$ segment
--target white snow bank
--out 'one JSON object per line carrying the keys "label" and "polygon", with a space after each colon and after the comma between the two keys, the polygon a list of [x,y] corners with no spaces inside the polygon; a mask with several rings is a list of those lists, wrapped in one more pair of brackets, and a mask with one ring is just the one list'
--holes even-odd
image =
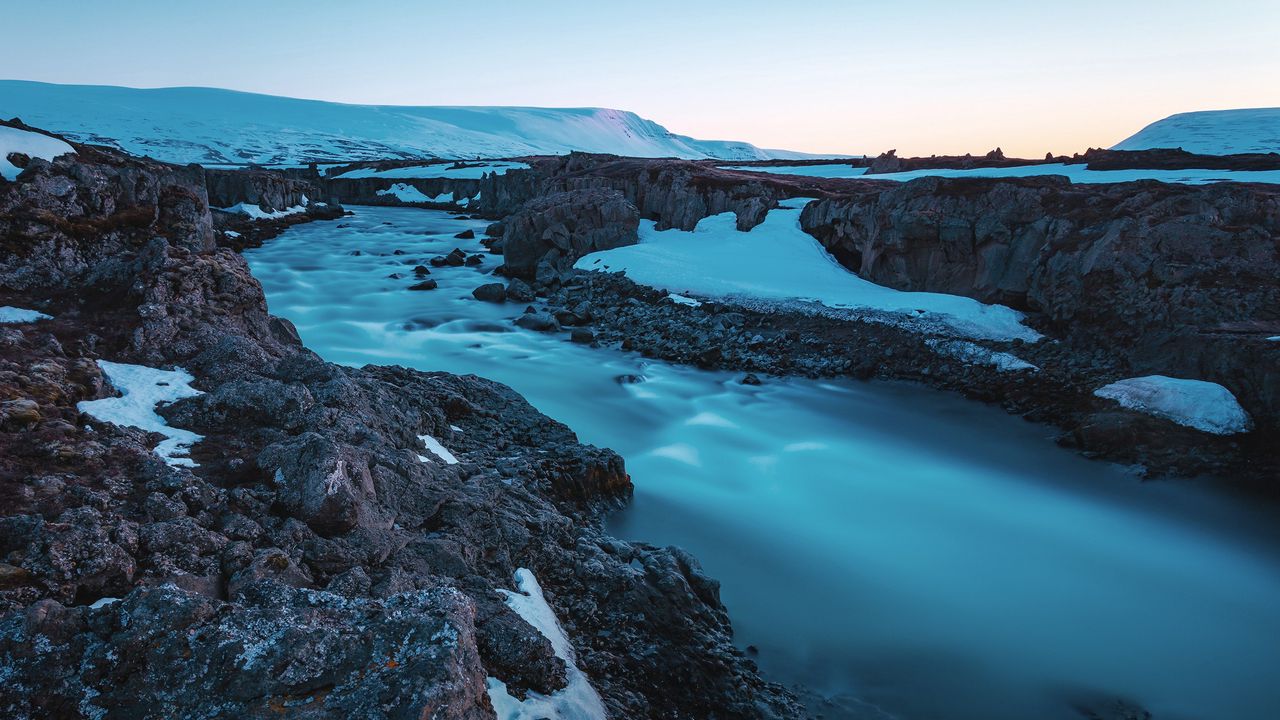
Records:
{"label": "white snow bank", "polygon": [[965,336],[988,339],[1038,339],[1040,335],[1022,324],[1022,314],[1001,305],[986,305],[966,297],[934,293],[897,291],[865,280],[837,263],[814,239],[800,229],[799,218],[805,200],[797,198],[768,213],[764,222],[747,232],[738,232],[733,212],[704,218],[691,233],[678,230],[656,231],[654,221],[640,221],[640,244],[587,254],[574,265],[583,270],[624,271],[632,281],[669,291],[687,291],[710,297],[742,297],[773,301],[797,300],[812,301],[831,307],[876,311],[882,315],[871,319],[911,328],[940,323]]}
{"label": "white snow bank", "polygon": [[606,716],[601,698],[575,663],[573,648],[544,596],[540,586],[532,572],[522,567],[514,573],[519,593],[499,589],[504,596],[507,605],[548,639],[556,656],[566,663],[567,687],[547,696],[530,691],[524,701],[511,696],[504,683],[493,676],[486,679],[488,693],[499,720],[603,720]]}
{"label": "white snow bank", "polygon": [[90,605],[90,609],[98,609],[120,601],[120,598],[108,597],[104,597],[99,599]]}
{"label": "white snow bank", "polygon": [[25,154],[30,157],[51,160],[61,155],[74,152],[73,148],[65,141],[42,134],[0,125],[0,175],[7,180],[14,180],[22,170],[8,161],[8,154],[16,152]]}
{"label": "white snow bank", "polygon": [[453,163],[442,163],[401,167],[389,169],[361,168],[335,176],[334,179],[387,178],[406,179],[445,178],[464,179],[478,179],[487,174],[502,175],[511,170],[521,170],[530,168],[529,164],[518,162],[494,162],[468,164],[463,167],[455,167]]}
{"label": "white snow bank", "polygon": [[226,237],[233,238],[237,238],[241,237],[241,233],[235,231],[229,230],[224,230],[223,233]]}
{"label": "white snow bank", "polygon": [[195,378],[181,368],[169,371],[135,365],[98,360],[98,365],[113,385],[123,396],[80,402],[77,406],[78,410],[94,417],[98,420],[158,433],[167,437],[153,450],[172,466],[195,467],[196,463],[187,456],[191,445],[203,439],[201,435],[185,430],[171,427],[154,409],[161,403],[168,403],[202,394],[188,384]]}
{"label": "white snow bank", "polygon": [[34,310],[19,308],[11,306],[0,306],[0,324],[6,324],[29,323],[46,319],[53,319],[48,315]]}
{"label": "white snow bank", "polygon": [[290,215],[302,213],[306,211],[305,205],[297,205],[282,210],[270,211],[263,211],[260,205],[241,202],[229,208],[218,208],[226,212],[236,213],[245,215],[254,220],[271,219],[277,219]]}
{"label": "white snow bank", "polygon": [[1249,417],[1229,390],[1216,383],[1153,375],[1121,380],[1096,390],[1094,395],[1113,400],[1127,408],[1162,418],[1212,434],[1226,435],[1247,431],[1251,425]]}
{"label": "white snow bank", "polygon": [[[458,459],[437,440],[431,436],[427,435],[418,435],[419,438],[427,449],[442,460],[447,464],[458,464]],[[425,456],[419,455],[419,459],[424,462],[429,461]]]}
{"label": "white snow bank", "polygon": [[1011,372],[1024,371],[1039,372],[1038,367],[1010,353],[992,350],[968,341],[959,341],[927,340],[926,344],[941,354],[954,358],[968,364],[991,366],[1002,372]]}
{"label": "white snow bank", "polygon": [[1083,164],[1048,163],[1044,164],[991,168],[959,169],[925,169],[893,173],[865,174],[866,169],[841,165],[788,167],[745,166],[724,168],[734,170],[776,174],[788,174],[830,178],[847,178],[860,177],[864,179],[903,182],[925,177],[969,178],[982,177],[1028,177],[1050,175],[1065,175],[1071,182],[1086,184],[1127,182],[1141,180],[1157,180],[1161,182],[1196,185],[1224,181],[1280,183],[1280,171],[1239,171],[1196,169],[1168,170],[1152,169],[1090,170]]}

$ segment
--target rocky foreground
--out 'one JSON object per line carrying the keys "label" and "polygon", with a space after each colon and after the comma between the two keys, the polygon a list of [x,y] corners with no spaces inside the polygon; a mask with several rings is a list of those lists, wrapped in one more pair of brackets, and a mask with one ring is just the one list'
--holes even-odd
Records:
{"label": "rocky foreground", "polygon": [[[601,515],[629,498],[630,481],[616,453],[580,444],[570,430],[540,414],[508,388],[482,379],[388,367],[341,368],[304,349],[289,322],[268,315],[261,290],[233,246],[280,224],[333,215],[332,205],[260,225],[208,209],[212,198],[287,208],[304,189],[277,179],[229,179],[196,167],[178,168],[77,144],[74,153],[50,161],[15,156],[23,171],[13,182],[0,180],[0,305],[37,310],[52,318],[0,326],[0,545],[0,706],[7,717],[174,718],[252,717],[493,718],[489,686],[500,680],[513,696],[553,695],[566,684],[566,666],[546,637],[515,612],[497,590],[515,591],[515,570],[531,569],[576,651],[576,660],[613,717],[727,718],[800,715],[789,694],[762,681],[734,645],[717,586],[686,552],[612,540],[601,531]],[[100,361],[187,370],[198,393],[159,410],[170,426],[203,435],[186,457],[168,463],[154,451],[159,435],[96,420],[77,404],[117,394]],[[452,449],[456,463],[431,452],[423,437]]]}

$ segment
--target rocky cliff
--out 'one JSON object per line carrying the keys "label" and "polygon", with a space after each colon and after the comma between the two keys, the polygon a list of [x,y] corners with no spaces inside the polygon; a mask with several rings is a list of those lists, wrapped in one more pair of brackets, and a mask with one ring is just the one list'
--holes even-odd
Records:
{"label": "rocky cliff", "polygon": [[1280,346],[1266,339],[1280,333],[1280,192],[1268,186],[1227,183],[1199,186],[1144,182],[1109,185],[1072,185],[1061,177],[1017,179],[920,179],[867,196],[823,199],[806,206],[800,223],[844,264],[873,282],[899,289],[951,293],[1026,310],[1043,319],[1050,334],[1073,345],[1122,357],[1139,374],[1156,373],[1213,380],[1231,388],[1252,413],[1271,421],[1280,416],[1280,381],[1272,370],[1280,356]]}
{"label": "rocky cliff", "polygon": [[[15,182],[0,181],[0,304],[39,309],[53,319],[0,327],[0,663],[6,670],[0,705],[9,717],[492,717],[485,679],[496,676],[514,693],[552,693],[567,680],[548,640],[509,608],[496,589],[511,587],[515,568],[532,569],[577,651],[577,660],[615,717],[791,717],[798,712],[784,692],[763,682],[734,646],[716,584],[682,551],[616,541],[601,530],[601,514],[628,497],[631,485],[618,455],[580,444],[570,429],[541,415],[507,387],[480,379],[386,367],[344,368],[324,362],[301,345],[291,324],[268,314],[260,287],[237,252],[216,244],[205,182],[198,172],[77,145],[77,154],[31,163]],[[161,408],[164,423],[203,436],[191,449],[191,467],[167,463],[152,450],[161,436],[82,414],[78,403],[116,396],[121,382],[102,361],[187,370],[197,393]],[[421,437],[437,439],[457,454],[456,464],[432,456]]]}

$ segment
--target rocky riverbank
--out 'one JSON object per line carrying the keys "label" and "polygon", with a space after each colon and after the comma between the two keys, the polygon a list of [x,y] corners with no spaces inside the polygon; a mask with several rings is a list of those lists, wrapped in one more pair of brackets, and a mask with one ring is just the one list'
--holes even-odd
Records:
{"label": "rocky riverbank", "polygon": [[[576,653],[576,660],[614,717],[794,717],[802,713],[786,691],[764,682],[730,640],[730,626],[715,583],[686,552],[612,540],[601,529],[601,515],[628,498],[631,484],[616,453],[580,444],[570,429],[542,416],[507,387],[477,378],[386,367],[344,368],[324,362],[302,346],[289,322],[268,315],[260,287],[233,246],[235,229],[211,215],[209,179],[197,168],[173,167],[78,144],[74,154],[27,162],[15,181],[0,181],[0,305],[36,310],[47,318],[0,325],[0,476],[5,500],[0,511],[0,657],[6,672],[0,703],[10,717],[490,717],[493,678],[515,695],[556,693],[568,681],[565,661],[503,597],[519,567],[533,571]],[[123,392],[117,405],[147,414],[150,397],[180,397],[143,421],[154,433],[101,420],[84,404]],[[165,434],[197,439],[186,452],[153,452]],[[267,230],[314,215],[267,220]],[[276,210],[290,198],[258,196]]]}
{"label": "rocky riverbank", "polygon": [[[1075,186],[1061,178],[917,180],[908,184],[744,174],[690,162],[577,156],[538,169],[544,175],[529,201],[492,228],[490,244],[506,255],[506,274],[531,282],[551,303],[550,312],[583,318],[577,307],[588,304],[594,336],[672,360],[745,371],[910,379],[980,398],[1062,429],[1060,441],[1094,455],[1143,466],[1151,474],[1211,475],[1269,486],[1280,473],[1273,447],[1280,437],[1280,389],[1273,370],[1279,357],[1280,258],[1274,241],[1280,228],[1280,191],[1268,186],[1227,183],[1201,187],[1148,182]],[[799,303],[783,310],[743,300],[695,308],[660,300],[666,296],[617,279],[591,278],[570,269],[579,256],[636,242],[639,219],[654,220],[657,228],[692,229],[704,216],[733,211],[740,231],[755,227],[781,199],[811,196],[800,223],[844,265],[873,282],[897,289],[949,293],[1020,309],[1048,340],[1017,345],[959,340],[949,333],[907,331],[848,312]],[[1158,374],[1216,382],[1232,391],[1254,420],[1253,431],[1228,438],[1216,437],[1120,408],[1092,394],[1115,379]],[[988,361],[992,353],[1010,353],[1037,368],[1036,372],[1011,372]]]}

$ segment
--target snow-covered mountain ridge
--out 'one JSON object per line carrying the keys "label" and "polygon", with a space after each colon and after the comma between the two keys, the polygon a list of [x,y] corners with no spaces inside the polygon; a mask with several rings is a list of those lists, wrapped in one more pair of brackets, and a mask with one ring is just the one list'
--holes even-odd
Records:
{"label": "snow-covered mountain ridge", "polygon": [[673,133],[660,125],[628,111],[598,108],[472,107],[355,105],[204,88],[137,89],[112,86],[64,85],[0,79],[0,118],[19,117],[29,124],[58,132],[78,141],[107,145],[169,162],[213,164],[286,164],[402,158],[489,158],[565,153],[576,150],[633,156],[751,160],[807,157],[802,153],[762,149],[745,142],[701,140]]}
{"label": "snow-covered mountain ridge", "polygon": [[1191,153],[1215,155],[1280,152],[1280,108],[1245,109],[1189,112],[1176,114],[1154,122],[1112,148],[1118,150],[1141,150],[1157,148],[1181,148]]}

